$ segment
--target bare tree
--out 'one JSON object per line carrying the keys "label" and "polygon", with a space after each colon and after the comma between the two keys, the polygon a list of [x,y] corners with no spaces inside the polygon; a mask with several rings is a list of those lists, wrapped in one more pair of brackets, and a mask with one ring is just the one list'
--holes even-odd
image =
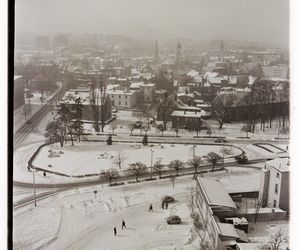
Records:
{"label": "bare tree", "polygon": [[120,170],[123,162],[124,162],[125,158],[121,153],[122,152],[118,152],[118,155],[116,159],[115,160],[115,165],[116,163],[118,167]]}
{"label": "bare tree", "polygon": [[174,160],[170,162],[169,167],[170,168],[171,168],[175,169],[176,173],[177,177],[178,176],[179,170],[183,168],[184,166],[183,162],[179,160]]}
{"label": "bare tree", "polygon": [[132,135],[134,128],[134,123],[130,123],[128,126],[129,129],[131,134]]}
{"label": "bare tree", "polygon": [[214,171],[214,168],[218,161],[218,160],[222,159],[222,157],[216,153],[214,152],[209,152],[207,155],[208,160],[212,165],[212,171]]}
{"label": "bare tree", "polygon": [[207,134],[210,138],[212,134],[212,130],[211,127],[208,127],[207,130],[206,134]]}
{"label": "bare tree", "polygon": [[194,169],[194,177],[196,176],[198,168],[199,168],[202,161],[202,158],[199,156],[194,156],[193,158],[189,160],[187,164],[191,167],[195,168]]}
{"label": "bare tree", "polygon": [[170,179],[172,183],[173,188],[174,190],[175,185],[175,181],[176,177],[177,176],[173,175],[170,177]]}
{"label": "bare tree", "polygon": [[281,250],[284,245],[288,244],[288,238],[284,233],[282,230],[283,229],[279,229],[274,232],[273,232],[266,243],[261,246],[261,249],[264,250]]}
{"label": "bare tree", "polygon": [[172,99],[170,98],[172,97],[167,95],[167,94],[159,101],[158,108],[158,112],[160,115],[160,117],[163,122],[164,131],[165,129],[166,131],[166,126],[170,119],[171,119],[171,115],[174,109],[174,104]]}
{"label": "bare tree", "polygon": [[160,161],[159,161],[155,162],[155,163],[153,167],[155,171],[159,174],[159,178],[161,179],[162,170],[164,166],[162,165]]}
{"label": "bare tree", "polygon": [[248,138],[248,133],[251,132],[251,123],[249,122],[247,122],[241,129],[242,132],[246,132],[246,138]]}
{"label": "bare tree", "polygon": [[114,168],[111,168],[107,170],[102,172],[101,175],[103,175],[105,179],[109,180],[109,184],[111,187],[112,181],[112,180],[117,178],[119,175],[118,170]]}
{"label": "bare tree", "polygon": [[196,212],[192,212],[191,215],[193,222],[194,229],[198,236],[199,236],[200,242],[200,249],[207,250],[213,250],[213,248],[210,242],[208,241],[207,236],[207,231],[208,219],[207,217],[205,218],[199,215],[200,214]]}
{"label": "bare tree", "polygon": [[146,165],[141,162],[138,162],[130,164],[129,169],[128,167],[128,171],[129,173],[134,175],[136,179],[136,182],[138,182],[138,177],[143,173],[145,173],[147,168]]}

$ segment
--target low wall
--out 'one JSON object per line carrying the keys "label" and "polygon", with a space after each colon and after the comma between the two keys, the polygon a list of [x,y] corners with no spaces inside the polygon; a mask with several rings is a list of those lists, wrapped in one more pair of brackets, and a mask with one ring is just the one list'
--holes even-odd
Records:
{"label": "low wall", "polygon": [[248,222],[269,222],[274,221],[287,220],[288,218],[287,212],[285,211],[276,211],[274,212],[260,212],[257,214],[254,213],[240,214],[241,217],[243,217],[247,218]]}

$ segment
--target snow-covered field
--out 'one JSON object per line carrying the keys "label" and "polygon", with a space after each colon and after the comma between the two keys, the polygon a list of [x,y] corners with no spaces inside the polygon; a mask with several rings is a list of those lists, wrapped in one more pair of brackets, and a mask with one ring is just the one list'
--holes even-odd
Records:
{"label": "snow-covered field", "polygon": [[[39,167],[71,175],[78,175],[83,174],[98,173],[102,170],[108,169],[112,167],[117,167],[117,161],[119,153],[123,159],[122,165],[125,169],[131,163],[140,161],[150,167],[151,161],[151,148],[153,151],[153,163],[160,160],[162,164],[167,165],[173,160],[178,159],[185,162],[193,157],[193,145],[173,144],[155,144],[147,146],[143,146],[142,144],[130,143],[115,143],[108,147],[105,142],[81,142],[72,147],[69,143],[62,148],[57,144],[47,146],[42,149],[34,161],[32,165]],[[197,145],[194,150],[196,156],[203,156],[212,151],[222,155],[223,146],[213,145]],[[225,146],[225,157],[236,155],[241,153],[241,150],[230,146]],[[51,152],[54,157],[50,156]]]}

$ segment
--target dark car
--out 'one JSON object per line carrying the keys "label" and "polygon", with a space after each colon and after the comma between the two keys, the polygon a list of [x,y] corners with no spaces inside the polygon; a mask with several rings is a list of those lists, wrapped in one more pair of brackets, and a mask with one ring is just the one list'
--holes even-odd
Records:
{"label": "dark car", "polygon": [[174,198],[171,196],[165,196],[162,198],[162,202],[165,203],[169,203],[174,202]]}
{"label": "dark car", "polygon": [[237,162],[237,163],[241,164],[245,164],[248,163],[248,157],[245,155],[239,155],[241,156],[236,156],[235,158]]}
{"label": "dark car", "polygon": [[134,128],[136,129],[140,129],[142,126],[142,122],[140,121],[136,121],[133,125]]}
{"label": "dark car", "polygon": [[174,216],[171,216],[167,218],[167,223],[170,224],[181,224],[182,222],[180,217],[176,215],[172,215]]}
{"label": "dark car", "polygon": [[213,142],[222,143],[227,143],[228,141],[222,138],[219,138],[217,139]]}

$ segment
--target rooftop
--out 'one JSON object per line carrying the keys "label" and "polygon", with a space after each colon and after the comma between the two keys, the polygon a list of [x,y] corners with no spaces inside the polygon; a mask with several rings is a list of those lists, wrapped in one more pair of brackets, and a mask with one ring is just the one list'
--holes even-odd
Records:
{"label": "rooftop", "polygon": [[193,111],[184,111],[177,110],[173,111],[173,112],[171,116],[180,117],[196,118],[201,118],[201,110],[200,112],[196,111],[195,112]]}
{"label": "rooftop", "polygon": [[267,165],[274,168],[280,172],[288,172],[290,171],[290,167],[289,163],[290,159],[288,158],[276,158],[272,160],[267,162]]}
{"label": "rooftop", "polygon": [[213,180],[200,177],[197,178],[197,179],[207,199],[209,206],[219,206],[226,207],[234,209],[236,209],[236,205],[235,204],[224,187],[223,184],[218,181]]}

